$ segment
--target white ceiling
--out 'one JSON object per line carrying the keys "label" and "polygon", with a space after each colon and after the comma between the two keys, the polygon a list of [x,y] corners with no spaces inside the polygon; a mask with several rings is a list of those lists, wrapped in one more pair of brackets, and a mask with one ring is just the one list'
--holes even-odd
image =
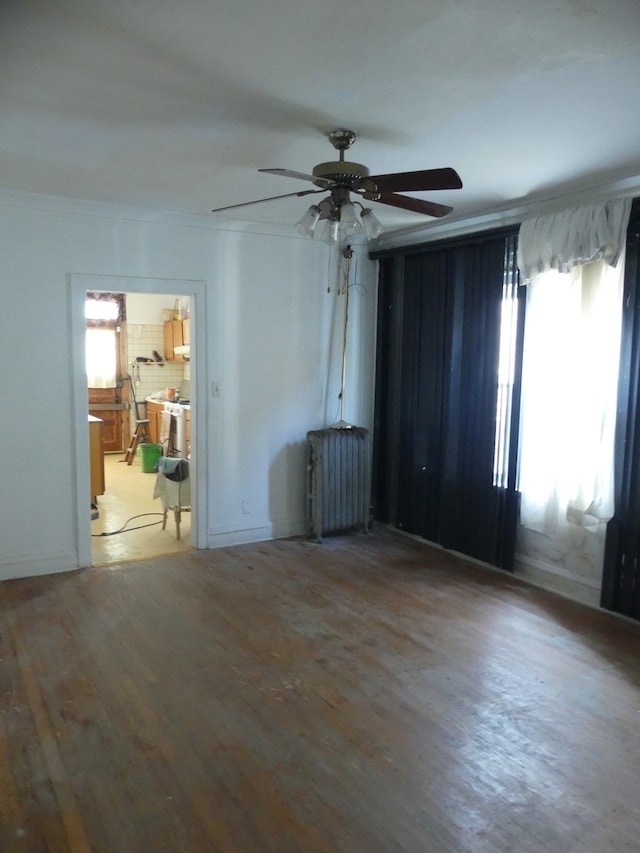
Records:
{"label": "white ceiling", "polygon": [[[301,181],[256,172],[259,167],[282,167],[306,173],[318,162],[336,158],[323,134],[335,127],[352,128],[360,138],[346,156],[380,173],[453,166],[463,178],[463,190],[414,194],[455,207],[455,219],[640,176],[640,2],[634,0],[268,0],[4,0],[0,12],[0,188],[206,215],[214,207],[313,188]],[[239,208],[224,216],[243,221],[293,224],[308,206],[308,199],[296,198]],[[388,229],[424,224],[425,217],[373,203],[375,213]]]}

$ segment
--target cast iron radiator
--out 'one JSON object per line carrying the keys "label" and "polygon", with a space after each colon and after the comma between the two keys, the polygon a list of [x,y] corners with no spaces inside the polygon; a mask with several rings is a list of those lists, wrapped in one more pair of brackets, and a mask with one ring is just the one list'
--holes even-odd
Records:
{"label": "cast iron radiator", "polygon": [[346,429],[329,428],[307,432],[307,469],[308,525],[309,536],[320,541],[324,534],[358,528],[364,532],[368,531],[370,494],[369,435],[366,428],[355,427]]}

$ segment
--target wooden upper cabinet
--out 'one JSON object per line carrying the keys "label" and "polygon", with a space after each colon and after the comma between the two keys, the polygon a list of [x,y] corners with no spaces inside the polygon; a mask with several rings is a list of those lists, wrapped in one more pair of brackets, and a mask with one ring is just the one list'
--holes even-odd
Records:
{"label": "wooden upper cabinet", "polygon": [[164,355],[165,361],[174,361],[173,342],[173,338],[172,321],[164,321]]}
{"label": "wooden upper cabinet", "polygon": [[174,348],[185,344],[184,335],[184,324],[187,323],[187,336],[189,333],[188,324],[189,320],[177,320],[164,321],[164,339],[165,361],[185,361],[184,355],[174,353]]}

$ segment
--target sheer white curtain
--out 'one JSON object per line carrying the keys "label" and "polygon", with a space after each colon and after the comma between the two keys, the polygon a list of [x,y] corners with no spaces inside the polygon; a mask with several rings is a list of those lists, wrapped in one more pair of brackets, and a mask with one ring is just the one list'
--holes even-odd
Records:
{"label": "sheer white curtain", "polygon": [[87,383],[89,388],[113,388],[116,384],[116,369],[117,365],[116,356],[116,330],[107,328],[89,328],[86,334],[86,355]]}
{"label": "sheer white curtain", "polygon": [[613,452],[620,336],[623,263],[622,254],[631,203],[628,199],[587,207],[522,223],[519,241],[519,267],[528,286],[523,361],[519,486],[521,494],[521,524],[551,536],[567,523],[594,526],[613,515]]}
{"label": "sheer white curtain", "polygon": [[98,327],[88,326],[86,334],[86,368],[89,388],[112,388],[116,386],[117,380],[117,358],[116,349],[118,345],[116,327],[120,314],[120,301],[109,294],[88,294],[85,303],[85,316],[87,320],[96,320],[108,323],[107,327]]}

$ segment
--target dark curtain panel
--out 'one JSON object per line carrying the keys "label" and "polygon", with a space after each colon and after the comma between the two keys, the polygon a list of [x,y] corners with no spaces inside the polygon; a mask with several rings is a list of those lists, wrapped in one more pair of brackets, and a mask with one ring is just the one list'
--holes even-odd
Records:
{"label": "dark curtain panel", "polygon": [[374,517],[411,533],[495,565],[511,568],[516,525],[514,488],[510,502],[506,500],[507,489],[493,486],[493,472],[501,312],[507,236],[503,233],[464,244],[445,245],[409,255],[381,259],[380,276],[376,417],[376,439],[374,445]]}
{"label": "dark curtain panel", "polygon": [[615,472],[615,513],[607,528],[601,601],[603,607],[640,620],[640,202],[635,201],[632,208],[627,238],[625,269],[620,366],[616,431]]}
{"label": "dark curtain panel", "polygon": [[376,356],[375,399],[373,441],[372,494],[374,513],[379,521],[387,523],[395,522],[395,495],[397,491],[397,469],[395,463],[397,448],[397,401],[399,393],[394,394],[399,378],[399,335],[397,327],[402,307],[402,258],[392,259],[380,260],[377,313],[378,321]]}
{"label": "dark curtain panel", "polygon": [[399,486],[397,494],[397,526],[431,540],[438,538],[443,456],[443,377],[447,370],[445,340],[450,323],[449,306],[446,287],[448,258],[445,252],[435,252],[423,257],[409,257],[404,260],[403,310],[400,349],[400,396],[398,401],[399,437],[397,456]]}
{"label": "dark curtain panel", "polygon": [[497,403],[499,343],[505,246],[503,238],[480,246],[464,247],[454,253],[452,282],[453,308],[451,360],[446,391],[447,402],[444,463],[440,531],[440,544],[495,564],[500,521],[499,504],[501,491],[493,486],[493,469]]}
{"label": "dark curtain panel", "polygon": [[450,322],[446,283],[446,252],[434,252],[427,255],[381,260],[379,288],[373,489],[375,518],[435,542],[438,536],[443,452],[443,381],[447,351],[445,340]]}

